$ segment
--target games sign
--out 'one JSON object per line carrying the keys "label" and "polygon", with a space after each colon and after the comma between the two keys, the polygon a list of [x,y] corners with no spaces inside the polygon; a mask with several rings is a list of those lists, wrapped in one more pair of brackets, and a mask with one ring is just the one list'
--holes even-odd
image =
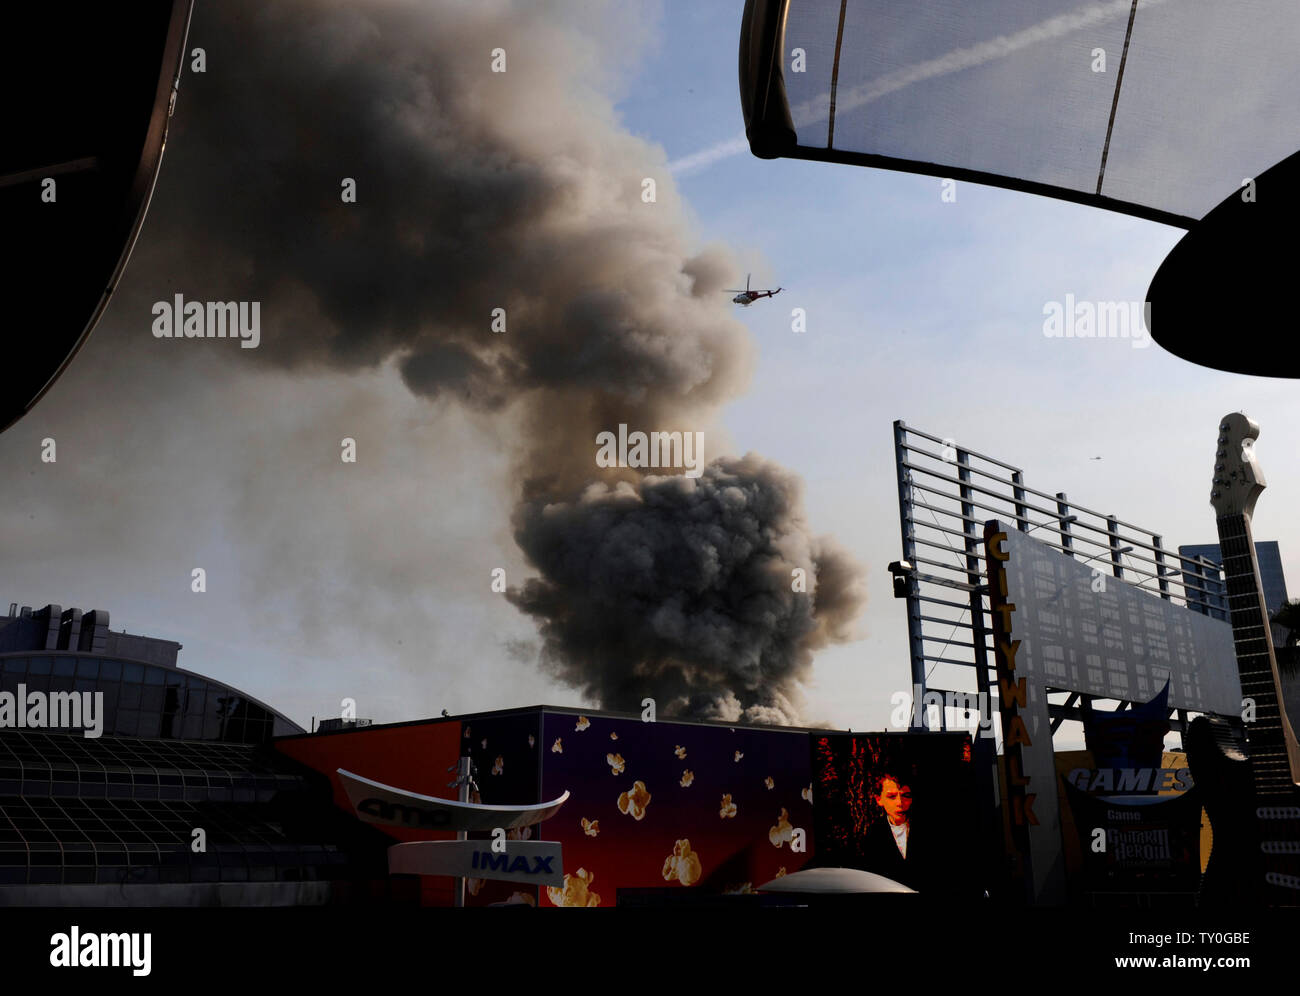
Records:
{"label": "games sign", "polygon": [[[1073,837],[1066,864],[1076,871],[1075,885],[1096,892],[1195,892],[1200,872],[1199,840],[1202,805],[1198,791],[1178,789],[1163,795],[1128,795],[1123,801],[1090,792],[1067,780],[1073,772],[1063,772],[1062,830]],[[1077,751],[1059,758],[1062,768],[1076,764]]]}
{"label": "games sign", "polygon": [[1201,801],[1183,755],[1163,750],[1163,738],[1170,728],[1167,718],[1168,684],[1149,702],[1121,712],[1092,710],[1084,723],[1087,751],[1063,753],[1056,757],[1062,785],[1062,829],[1069,839],[1067,864],[1074,870],[1074,886],[1094,892],[1192,893],[1196,888],[1200,869],[1199,852]]}

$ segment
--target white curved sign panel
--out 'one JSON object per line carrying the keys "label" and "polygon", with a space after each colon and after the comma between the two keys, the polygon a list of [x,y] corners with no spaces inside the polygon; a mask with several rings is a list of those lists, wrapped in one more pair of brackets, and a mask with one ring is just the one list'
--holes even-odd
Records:
{"label": "white curved sign panel", "polygon": [[569,791],[551,801],[532,805],[512,806],[478,804],[445,799],[409,792],[365,778],[342,769],[337,769],[340,780],[359,819],[379,826],[402,826],[415,829],[458,832],[489,831],[499,828],[514,829],[537,824],[554,815],[569,797]]}

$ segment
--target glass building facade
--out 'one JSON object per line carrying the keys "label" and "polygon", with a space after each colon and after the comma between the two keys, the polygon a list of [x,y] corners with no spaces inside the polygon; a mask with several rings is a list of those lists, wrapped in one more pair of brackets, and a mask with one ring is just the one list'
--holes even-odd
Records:
{"label": "glass building facade", "polygon": [[[259,903],[258,883],[339,883],[386,880],[385,837],[334,806],[328,780],[272,748],[272,738],[306,732],[293,721],[236,688],[174,666],[178,643],[107,632],[107,613],[64,612],[55,606],[0,620],[0,705],[0,771],[0,904],[99,905],[118,901],[124,887],[144,885],[145,904],[214,902],[211,886],[244,883],[241,901]],[[98,714],[59,728],[27,723],[26,703],[71,693],[100,695]]]}
{"label": "glass building facade", "polygon": [[0,656],[0,692],[17,693],[21,684],[27,693],[86,692],[103,694],[103,734],[113,736],[215,741],[256,744],[267,742],[274,736],[303,732],[296,724],[230,686],[177,669],[126,660],[63,653],[26,656]]}
{"label": "glass building facade", "polygon": [[[1199,571],[1185,564],[1183,568],[1184,583],[1198,585],[1204,590],[1203,602],[1192,606],[1198,611],[1219,619],[1228,620],[1226,586],[1222,574],[1222,554],[1219,544],[1182,545],[1178,549],[1180,556],[1187,558],[1200,558],[1212,562]],[[1255,549],[1263,595],[1269,615],[1274,615],[1288,600],[1287,587],[1278,543],[1274,541],[1256,541]],[[1289,632],[1286,628],[1273,624],[1272,630],[1275,646],[1285,646]]]}
{"label": "glass building facade", "polygon": [[[7,730],[0,738],[0,885],[301,881],[331,877],[331,868],[348,864],[348,855],[336,842],[319,840],[322,827],[307,824],[303,817],[317,810],[308,780],[256,746],[105,737],[90,739],[70,734]],[[194,850],[195,830],[202,831],[202,850]]]}

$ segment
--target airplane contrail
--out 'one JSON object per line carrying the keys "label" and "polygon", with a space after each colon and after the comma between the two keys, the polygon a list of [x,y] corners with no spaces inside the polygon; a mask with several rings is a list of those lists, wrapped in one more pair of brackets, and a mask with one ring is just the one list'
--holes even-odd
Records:
{"label": "airplane contrail", "polygon": [[[951,51],[935,58],[907,66],[837,95],[836,106],[837,114],[852,110],[916,83],[993,62],[1030,46],[1055,39],[1130,12],[1133,0],[1114,0],[1106,3],[1095,3],[1075,12],[1054,17],[1017,32]],[[749,149],[748,139],[741,135],[670,162],[669,169],[675,175],[683,175],[698,171]],[[792,108],[792,119],[797,129],[828,119],[830,94],[826,93]],[[1144,9],[1168,0],[1145,0]]]}

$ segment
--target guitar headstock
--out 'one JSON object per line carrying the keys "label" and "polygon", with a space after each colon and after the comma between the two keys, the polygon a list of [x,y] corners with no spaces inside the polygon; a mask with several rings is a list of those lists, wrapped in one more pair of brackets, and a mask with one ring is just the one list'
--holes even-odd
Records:
{"label": "guitar headstock", "polygon": [[1267,484],[1255,458],[1254,444],[1259,435],[1259,424],[1242,413],[1235,412],[1227,415],[1220,421],[1216,452],[1211,502],[1218,515],[1239,514],[1251,515],[1258,497]]}

